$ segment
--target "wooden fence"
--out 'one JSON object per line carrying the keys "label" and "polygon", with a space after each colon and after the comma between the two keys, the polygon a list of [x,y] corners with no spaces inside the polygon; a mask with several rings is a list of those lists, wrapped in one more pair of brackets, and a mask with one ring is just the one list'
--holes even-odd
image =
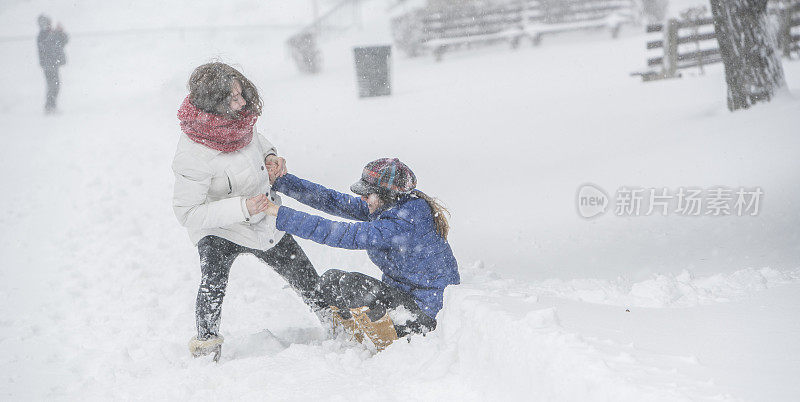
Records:
{"label": "wooden fence", "polygon": [[[658,55],[647,58],[647,70],[630,74],[636,76],[641,76],[643,81],[648,81],[680,77],[680,70],[695,68],[702,68],[706,65],[717,63],[722,61],[714,29],[714,22],[712,17],[705,17],[697,19],[685,20],[670,19],[666,24],[652,24],[647,26],[646,33],[663,34],[662,38],[646,41],[646,47],[647,51],[657,51]],[[796,32],[800,27],[800,1],[784,7],[770,7],[770,17],[775,19],[779,25],[777,32],[779,46],[783,53],[784,57],[791,58],[792,53],[800,52],[800,32]],[[692,50],[685,49],[692,46]]]}

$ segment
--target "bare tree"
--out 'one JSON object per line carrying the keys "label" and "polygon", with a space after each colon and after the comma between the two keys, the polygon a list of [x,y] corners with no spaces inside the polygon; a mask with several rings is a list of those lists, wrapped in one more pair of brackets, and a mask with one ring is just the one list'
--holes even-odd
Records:
{"label": "bare tree", "polygon": [[773,98],[776,90],[785,85],[784,75],[779,54],[775,51],[773,38],[768,25],[767,0],[710,0],[716,35],[724,65],[728,92],[728,107],[731,111],[748,108],[757,102],[766,102]]}

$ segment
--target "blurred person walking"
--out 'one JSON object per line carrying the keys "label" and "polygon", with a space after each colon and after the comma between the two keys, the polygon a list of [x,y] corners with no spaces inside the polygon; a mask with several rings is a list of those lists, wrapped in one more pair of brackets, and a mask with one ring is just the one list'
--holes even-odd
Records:
{"label": "blurred person walking", "polygon": [[51,19],[43,14],[38,17],[38,23],[40,30],[37,39],[40,65],[44,72],[47,90],[46,94],[45,113],[50,114],[56,112],[56,99],[59,92],[60,86],[59,68],[66,63],[64,48],[69,38],[67,34],[63,31],[63,27],[59,24],[53,29]]}

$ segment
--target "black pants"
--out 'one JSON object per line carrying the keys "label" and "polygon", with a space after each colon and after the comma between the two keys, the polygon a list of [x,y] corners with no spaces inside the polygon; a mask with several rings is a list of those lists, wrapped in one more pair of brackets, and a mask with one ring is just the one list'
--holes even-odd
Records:
{"label": "black pants", "polygon": [[60,87],[60,80],[58,68],[57,66],[43,68],[47,86],[45,110],[47,112],[53,112],[56,108],[56,100]]}
{"label": "black pants", "polygon": [[434,330],[436,326],[436,321],[424,313],[411,295],[398,289],[394,288],[379,280],[357,272],[348,272],[337,270],[329,270],[323,274],[319,281],[318,290],[319,296],[326,304],[339,308],[344,319],[351,318],[348,309],[365,306],[369,307],[367,314],[370,319],[374,321],[381,318],[388,311],[393,310],[397,312],[399,307],[403,307],[406,313],[397,313],[393,319],[398,336],[402,337],[411,333],[423,333]]}
{"label": "black pants", "polygon": [[291,235],[285,234],[278,244],[268,250],[256,250],[239,245],[218,236],[207,236],[198,241],[198,251],[200,256],[202,276],[197,296],[196,307],[196,319],[198,339],[204,340],[219,334],[220,317],[223,299],[225,295],[230,269],[236,257],[243,253],[252,254],[270,266],[285,279],[312,309],[317,310],[328,306],[319,298],[317,288],[319,277],[310,261]]}

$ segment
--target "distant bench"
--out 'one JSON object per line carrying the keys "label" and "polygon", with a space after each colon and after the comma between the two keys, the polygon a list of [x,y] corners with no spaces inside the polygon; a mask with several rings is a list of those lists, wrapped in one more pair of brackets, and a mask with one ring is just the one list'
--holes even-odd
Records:
{"label": "distant bench", "polygon": [[524,39],[530,40],[533,45],[539,45],[544,35],[573,31],[607,29],[616,37],[622,25],[634,22],[632,0],[520,0],[487,7],[464,6],[438,9],[418,9],[392,20],[392,30],[397,46],[411,57],[432,52],[438,62],[444,54],[453,50],[477,47],[502,42],[510,44],[512,48],[517,48]]}

